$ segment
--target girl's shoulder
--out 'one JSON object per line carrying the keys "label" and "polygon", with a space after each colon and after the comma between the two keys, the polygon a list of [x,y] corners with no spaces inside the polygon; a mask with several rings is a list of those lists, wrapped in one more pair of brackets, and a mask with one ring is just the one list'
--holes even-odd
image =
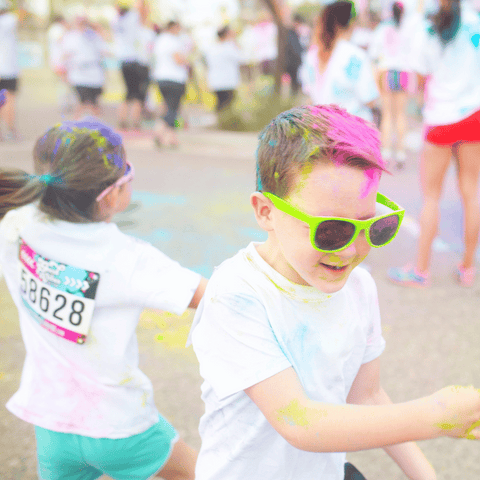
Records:
{"label": "girl's shoulder", "polygon": [[9,243],[13,243],[17,241],[22,232],[27,226],[31,224],[33,219],[39,213],[37,209],[34,205],[30,204],[20,208],[9,211],[0,222],[0,237]]}

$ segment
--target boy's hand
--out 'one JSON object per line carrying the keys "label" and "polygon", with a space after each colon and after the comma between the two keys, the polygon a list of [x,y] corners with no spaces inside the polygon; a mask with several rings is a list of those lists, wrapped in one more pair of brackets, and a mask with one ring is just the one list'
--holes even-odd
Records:
{"label": "boy's hand", "polygon": [[467,387],[457,386],[450,386],[442,389],[429,397],[433,404],[434,412],[436,420],[434,425],[438,430],[439,436],[448,436],[457,438],[480,439],[480,389],[476,389],[472,386]]}

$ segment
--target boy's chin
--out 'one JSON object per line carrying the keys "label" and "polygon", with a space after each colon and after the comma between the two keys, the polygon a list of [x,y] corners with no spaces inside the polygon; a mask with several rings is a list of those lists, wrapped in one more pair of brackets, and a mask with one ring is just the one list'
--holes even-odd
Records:
{"label": "boy's chin", "polygon": [[330,294],[335,293],[339,291],[343,288],[347,281],[351,271],[347,271],[342,275],[337,278],[324,278],[320,277],[307,279],[307,282],[309,285],[317,289],[323,293]]}

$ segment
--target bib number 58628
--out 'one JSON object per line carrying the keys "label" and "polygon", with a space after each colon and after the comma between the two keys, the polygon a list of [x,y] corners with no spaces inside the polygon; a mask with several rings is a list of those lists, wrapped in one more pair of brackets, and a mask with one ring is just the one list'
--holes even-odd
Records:
{"label": "bib number 58628", "polygon": [[66,292],[60,293],[58,289],[49,286],[34,276],[24,268],[21,268],[21,292],[23,297],[34,311],[43,317],[56,324],[65,328],[76,330],[81,329],[85,314],[91,315],[89,303],[94,301],[87,299],[79,299],[79,297]]}

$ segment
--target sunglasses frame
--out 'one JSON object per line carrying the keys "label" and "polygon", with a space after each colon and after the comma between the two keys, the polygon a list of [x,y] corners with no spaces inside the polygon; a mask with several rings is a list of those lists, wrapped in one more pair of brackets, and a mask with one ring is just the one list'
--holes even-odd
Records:
{"label": "sunglasses frame", "polygon": [[124,164],[131,169],[126,168],[126,173],[121,177],[113,184],[109,186],[104,190],[96,197],[96,201],[98,202],[114,189],[114,188],[119,187],[130,181],[134,178],[135,172],[133,165],[127,160]]}
{"label": "sunglasses frame", "polygon": [[[260,192],[267,198],[271,200],[275,207],[279,210],[308,224],[310,232],[310,240],[313,247],[320,252],[329,253],[337,252],[349,247],[356,239],[361,231],[365,229],[365,236],[369,245],[374,248],[378,248],[386,245],[394,239],[400,228],[405,213],[404,209],[381,193],[377,193],[376,202],[389,208],[394,211],[365,220],[361,220],[339,217],[335,217],[313,216],[305,213],[295,207],[285,200],[269,192]],[[349,242],[340,248],[331,250],[320,249],[315,243],[315,234],[320,224],[330,220],[337,220],[353,224],[355,228],[354,234]],[[394,235],[385,243],[381,245],[375,245],[371,242],[369,230],[373,223],[383,218],[385,218],[396,215],[399,219],[398,227]]]}

